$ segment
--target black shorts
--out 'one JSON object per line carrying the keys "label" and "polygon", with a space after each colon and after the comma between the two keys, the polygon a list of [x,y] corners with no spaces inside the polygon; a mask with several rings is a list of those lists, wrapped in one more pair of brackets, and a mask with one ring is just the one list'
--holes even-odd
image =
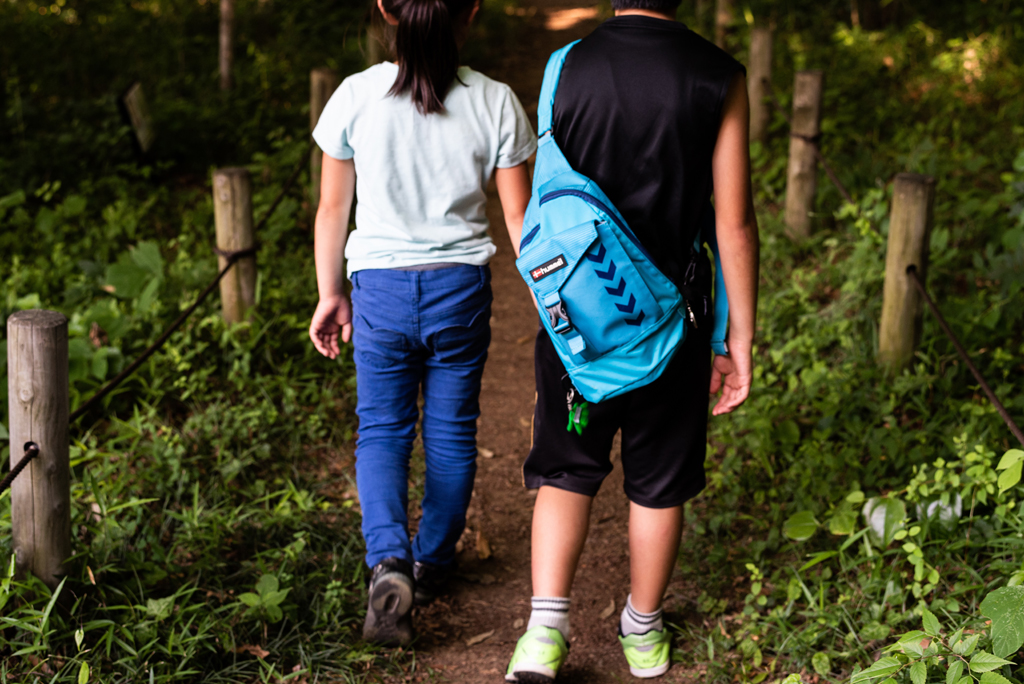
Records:
{"label": "black shorts", "polygon": [[565,370],[546,332],[542,327],[535,342],[535,370],[538,396],[535,408],[532,449],[523,466],[524,484],[530,489],[549,486],[589,496],[596,495],[604,479],[611,471],[610,451],[615,433],[622,430],[622,462],[625,492],[630,501],[648,508],[666,508],[680,505],[700,492],[706,485],[704,472],[711,364],[708,332],[704,329],[690,330],[684,343],[660,377],[648,385],[589,407],[589,423],[581,435],[567,431],[568,411],[562,380]]}

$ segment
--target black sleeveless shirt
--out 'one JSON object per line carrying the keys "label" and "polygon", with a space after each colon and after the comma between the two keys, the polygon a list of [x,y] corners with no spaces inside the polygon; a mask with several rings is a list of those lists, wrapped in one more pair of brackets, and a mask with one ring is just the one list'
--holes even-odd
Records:
{"label": "black sleeveless shirt", "polygon": [[700,217],[712,194],[712,157],[720,125],[723,106],[731,80],[745,68],[725,52],[677,22],[636,15],[611,18],[573,48],[567,56],[554,103],[553,134],[571,167],[595,181],[621,212],[626,221],[666,275],[677,281],[688,261]]}

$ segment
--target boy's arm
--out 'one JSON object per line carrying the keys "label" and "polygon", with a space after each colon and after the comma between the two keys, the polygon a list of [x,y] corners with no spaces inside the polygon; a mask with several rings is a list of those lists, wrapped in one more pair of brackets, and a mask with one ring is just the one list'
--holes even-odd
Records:
{"label": "boy's arm", "polygon": [[504,215],[505,222],[511,243],[518,259],[522,232],[522,225],[525,212],[531,196],[531,186],[527,164],[525,162],[510,168],[496,168],[495,173],[495,180]]}
{"label": "boy's arm", "polygon": [[340,352],[339,337],[344,344],[351,339],[351,307],[345,291],[344,252],[347,236],[349,219],[355,191],[355,169],[353,159],[339,160],[324,154],[322,165],[321,197],[315,221],[315,259],[319,301],[312,319],[309,333],[316,349],[323,355],[334,360]]}
{"label": "boy's arm", "polygon": [[744,75],[738,74],[733,80],[726,98],[721,125],[713,157],[713,175],[717,237],[729,307],[728,357],[716,356],[714,360],[710,390],[713,395],[721,389],[722,393],[713,410],[713,415],[727,414],[742,404],[749,394],[752,380],[752,344],[754,335],[759,274],[759,236],[750,183],[749,134],[749,107]]}

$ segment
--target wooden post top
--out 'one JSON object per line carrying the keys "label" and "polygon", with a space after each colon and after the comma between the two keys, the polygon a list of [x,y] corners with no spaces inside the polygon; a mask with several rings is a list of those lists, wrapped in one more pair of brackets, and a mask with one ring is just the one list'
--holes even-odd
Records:
{"label": "wooden post top", "polygon": [[214,170],[213,175],[215,176],[249,176],[249,170],[245,167],[226,167]]}
{"label": "wooden post top", "polygon": [[895,176],[895,182],[900,183],[907,183],[925,185],[935,185],[935,177],[927,175],[907,172],[901,172]]}
{"label": "wooden post top", "polygon": [[64,315],[57,312],[46,310],[24,310],[13,313],[8,319],[8,325],[27,328],[55,328],[67,325],[67,319]]}

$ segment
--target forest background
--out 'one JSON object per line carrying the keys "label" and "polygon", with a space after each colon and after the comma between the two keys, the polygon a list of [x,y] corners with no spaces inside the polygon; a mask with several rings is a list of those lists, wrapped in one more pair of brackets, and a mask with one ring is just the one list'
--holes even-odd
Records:
{"label": "forest background", "polygon": [[[775,92],[787,109],[795,69],[826,70],[822,148],[856,201],[848,204],[822,176],[812,239],[793,245],[781,225],[789,131],[781,114],[774,115],[767,144],[753,144],[756,202],[762,227],[762,281],[754,392],[741,411],[713,425],[708,492],[688,508],[689,535],[679,572],[700,577],[704,590],[687,613],[672,616],[680,638],[673,657],[707,681],[840,680],[1001,684],[1024,681],[1024,499],[1019,481],[1024,454],[929,315],[914,364],[893,378],[875,362],[892,178],[903,170],[934,175],[938,184],[928,286],[976,362],[1018,422],[1024,412],[1024,7],[1010,0],[880,3],[878,15],[854,25],[848,0],[754,0],[738,4],[728,48],[743,61],[751,25],[775,27]],[[316,355],[305,334],[315,301],[306,177],[275,210],[260,237],[258,300],[251,322],[228,328],[208,303],[131,380],[71,428],[74,556],[58,598],[37,581],[13,579],[9,493],[0,495],[0,682],[223,682],[405,679],[416,671],[415,653],[372,651],[356,639],[365,601],[357,509],[351,482],[330,481],[327,456],[352,441],[355,376],[349,354],[332,363]],[[216,273],[209,178],[213,167],[244,164],[254,173],[254,214],[260,217],[307,148],[309,69],[326,64],[347,75],[365,66],[366,5],[328,0],[237,0],[235,88],[227,95],[217,89],[217,5],[209,0],[59,0],[53,5],[6,0],[0,2],[0,78],[4,82],[0,151],[0,315],[37,307],[62,311],[70,320],[73,409],[149,344]],[[486,73],[527,30],[512,0],[487,4],[464,61]],[[142,158],[118,108],[118,97],[136,79],[143,84],[159,130],[155,149]],[[684,1],[679,17],[709,37],[711,18]],[[7,430],[0,422],[1,461],[10,457]],[[6,421],[6,384],[0,382],[0,421]]]}

